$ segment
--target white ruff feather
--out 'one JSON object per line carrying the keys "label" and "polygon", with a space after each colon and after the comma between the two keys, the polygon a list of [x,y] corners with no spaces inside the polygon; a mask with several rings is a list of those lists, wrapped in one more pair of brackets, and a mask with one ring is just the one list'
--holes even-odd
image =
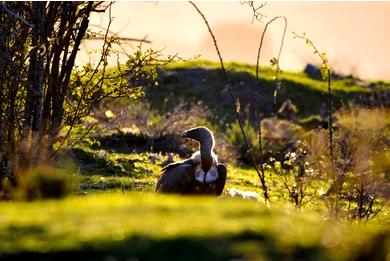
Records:
{"label": "white ruff feather", "polygon": [[204,181],[207,183],[211,183],[217,180],[218,178],[218,170],[216,164],[213,164],[210,169],[206,174],[206,178],[205,175],[205,173],[201,166],[201,164],[197,164],[196,168],[195,169],[195,179],[199,182],[203,183]]}

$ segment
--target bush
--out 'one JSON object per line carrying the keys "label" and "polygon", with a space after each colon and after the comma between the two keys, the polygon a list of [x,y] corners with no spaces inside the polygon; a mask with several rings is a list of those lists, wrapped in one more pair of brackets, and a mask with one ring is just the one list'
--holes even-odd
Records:
{"label": "bush", "polygon": [[339,110],[335,115],[336,121],[336,127],[333,138],[333,160],[330,158],[328,146],[327,135],[324,131],[317,131],[312,133],[309,152],[309,160],[317,169],[323,173],[322,177],[327,180],[331,184],[324,195],[329,207],[333,214],[342,215],[352,219],[368,220],[374,218],[389,198],[390,192],[390,184],[388,176],[390,163],[388,153],[390,141],[389,136],[390,123],[389,118],[390,112],[385,109],[368,109],[352,107]]}
{"label": "bush", "polygon": [[[282,120],[275,118],[267,118],[262,120],[261,124],[262,132],[263,159],[260,159],[260,154],[258,138],[258,131],[252,127],[250,123],[246,120],[243,126],[249,142],[253,150],[255,158],[264,163],[271,157],[283,162],[286,154],[295,151],[300,141],[301,134],[301,128],[298,126],[286,120]],[[233,123],[227,131],[227,139],[234,147],[239,156],[238,159],[245,163],[251,162],[250,156],[247,152],[247,148],[245,143],[238,123]]]}
{"label": "bush", "polygon": [[[237,160],[246,163],[251,163],[251,158],[248,152],[248,149],[244,140],[242,134],[239,124],[237,122],[233,122],[227,130],[226,137],[227,141],[231,144],[236,152],[237,156]],[[260,159],[260,155],[257,132],[250,124],[249,121],[244,121],[243,128],[246,134],[249,143],[252,148],[252,150],[256,159]]]}
{"label": "bush", "polygon": [[296,151],[300,143],[300,139],[302,135],[302,131],[299,126],[290,122],[286,120],[281,120],[275,117],[263,119],[261,123],[263,143],[263,149],[266,157],[273,157],[279,161],[283,162],[287,153]]}
{"label": "bush", "polygon": [[25,172],[18,175],[19,179],[19,185],[14,192],[16,197],[20,199],[29,201],[39,199],[60,198],[64,197],[73,191],[77,190],[78,180],[73,174],[67,173],[61,170],[49,167],[38,167],[36,168]]}
{"label": "bush", "polygon": [[[124,99],[120,100],[114,100],[106,99],[101,102],[99,108],[94,111],[93,116],[107,131],[117,131],[121,133],[126,133],[141,134],[152,137],[160,137],[171,134],[177,134],[187,129],[192,128],[198,125],[207,125],[207,118],[209,115],[209,110],[206,105],[200,102],[193,102],[187,105],[183,100],[179,100],[177,105],[170,111],[163,113],[159,112],[152,108],[150,104],[145,100],[133,101]],[[161,102],[166,103],[166,101]]]}

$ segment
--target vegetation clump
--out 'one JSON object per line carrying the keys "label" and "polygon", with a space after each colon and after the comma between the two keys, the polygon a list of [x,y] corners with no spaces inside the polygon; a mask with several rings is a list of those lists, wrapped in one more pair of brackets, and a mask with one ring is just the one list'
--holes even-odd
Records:
{"label": "vegetation clump", "polygon": [[78,178],[73,174],[61,170],[57,168],[47,167],[38,167],[25,172],[20,175],[17,188],[14,191],[14,193],[18,199],[26,200],[29,201],[43,199],[57,199],[62,198],[72,193],[78,189]]}

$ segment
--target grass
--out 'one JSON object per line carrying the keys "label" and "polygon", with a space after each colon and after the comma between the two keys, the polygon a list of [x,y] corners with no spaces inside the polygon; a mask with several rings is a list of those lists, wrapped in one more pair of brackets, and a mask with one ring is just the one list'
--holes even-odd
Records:
{"label": "grass", "polygon": [[[102,191],[139,191],[150,192],[154,191],[157,180],[161,173],[162,163],[165,158],[164,155],[146,152],[147,153],[111,153],[107,150],[99,149],[93,149],[84,144],[80,144],[74,149],[74,153],[78,159],[78,176],[81,180],[80,193]],[[231,164],[227,163],[229,174],[226,181],[225,192],[231,188],[257,192],[262,198],[262,192],[259,179],[256,172],[251,166]],[[266,179],[271,187],[277,188],[273,196],[275,201],[279,202],[285,200],[287,196],[287,191],[284,191],[281,178],[270,171],[266,171]]]}
{"label": "grass", "polygon": [[[260,203],[226,198],[215,199],[206,197],[196,198],[158,195],[153,193],[141,193],[128,192],[125,188],[124,193],[113,192],[93,193],[89,189],[86,196],[74,196],[61,200],[27,203],[17,202],[0,204],[2,211],[0,215],[0,257],[8,260],[13,258],[56,259],[60,257],[102,260],[110,257],[121,258],[137,258],[141,260],[199,260],[210,259],[225,260],[235,258],[243,258],[251,260],[287,259],[294,260],[355,260],[366,257],[370,260],[383,260],[389,252],[389,223],[373,223],[359,225],[343,224],[336,221],[324,220],[324,214],[305,210],[298,211],[289,206],[277,207],[276,202],[270,210]],[[253,171],[237,171],[236,175],[228,180],[227,188],[232,186],[244,189],[252,183],[257,184]],[[111,189],[109,183],[127,179],[119,177],[106,177],[101,181],[101,190]],[[136,191],[140,188],[131,187]]]}
{"label": "grass", "polygon": [[[166,157],[157,153],[158,159],[150,159],[157,154],[147,153],[110,153],[109,151],[100,149],[94,150],[84,144],[76,148],[74,152],[79,161],[78,173],[81,180],[80,192],[105,191],[114,191],[118,190],[135,191],[153,191],[158,178],[161,174],[162,162]],[[229,173],[227,180],[226,189],[234,187],[239,189],[254,191],[261,194],[260,184],[257,174],[252,168],[245,166],[237,166],[233,164],[228,164]],[[267,172],[267,179],[272,173]]]}
{"label": "grass", "polygon": [[[272,208],[264,206],[262,199],[257,202],[229,198],[225,193],[221,198],[168,196],[153,193],[165,155],[155,153],[134,151],[128,147],[124,149],[101,146],[98,138],[110,134],[104,132],[87,134],[71,151],[77,162],[70,164],[68,158],[58,158],[57,167],[71,169],[79,175],[81,187],[73,196],[60,200],[37,201],[32,203],[16,202],[0,202],[0,259],[70,259],[105,260],[109,259],[164,260],[390,260],[390,234],[389,211],[387,207],[374,220],[367,223],[350,223],[329,219],[324,211],[324,202],[317,196],[313,204],[306,204],[299,210],[288,204],[288,194],[281,177],[268,169],[265,174],[272,201]],[[161,86],[148,92],[146,98],[151,104],[151,109],[161,112],[168,111],[177,104],[179,97],[186,102],[200,100],[210,108],[210,119],[206,120],[218,131],[226,131],[225,124],[234,121],[231,102],[220,99],[224,84],[219,64],[206,61],[193,61],[184,63],[173,63],[162,69]],[[283,86],[279,94],[290,98],[298,108],[301,119],[318,115],[321,105],[327,98],[327,87],[325,82],[308,78],[302,73],[284,72],[281,76]],[[227,63],[228,77],[235,85],[236,90],[244,97],[251,97],[252,88],[262,88],[262,93],[272,97],[273,91],[273,71],[269,68],[261,68],[262,85],[253,84],[255,67],[251,65]],[[259,179],[253,168],[243,165],[237,165],[228,163],[228,175],[225,191],[231,188],[254,191],[262,197]],[[335,80],[332,85],[335,105],[339,106],[368,91],[365,87],[355,85],[350,79]],[[71,136],[76,140],[86,134],[85,129],[75,126]],[[318,194],[322,184],[311,184],[311,193]],[[248,89],[236,89],[249,83],[252,87]],[[367,118],[365,114],[359,117]],[[250,100],[243,100],[249,104]]]}
{"label": "grass", "polygon": [[81,180],[80,192],[120,190],[150,191],[154,190],[155,184],[160,173],[161,167],[158,162],[154,162],[150,159],[151,153],[111,153],[106,150],[94,150],[86,146],[78,146],[74,151],[74,153],[78,159],[78,173]]}
{"label": "grass", "polygon": [[269,208],[255,202],[223,198],[166,196],[146,193],[106,193],[74,197],[53,201],[1,203],[0,226],[0,257],[14,259],[22,257],[44,258],[73,257],[87,257],[91,259],[103,260],[109,257],[120,258],[137,258],[141,260],[198,260],[202,259],[223,260],[238,258],[249,260],[279,260],[287,258],[291,260],[357,260],[368,256],[375,260],[383,260],[390,250],[388,229],[382,229],[360,225],[343,225],[330,220],[326,221],[316,213],[300,213],[288,208]]}
{"label": "grass", "polygon": [[[221,101],[220,94],[223,89],[225,84],[222,72],[219,63],[201,60],[173,63],[161,69],[167,75],[161,74],[160,79],[161,83],[159,87],[150,91],[146,97],[152,103],[152,107],[159,110],[170,109],[178,98],[201,100],[211,109],[213,115],[218,115],[222,117],[229,111],[233,110],[230,104]],[[291,99],[298,109],[298,116],[303,117],[318,115],[321,107],[327,100],[327,85],[326,81],[319,80],[308,78],[303,72],[281,72],[280,77],[282,87],[278,94],[280,96],[287,97]],[[269,67],[260,67],[260,84],[256,83],[255,66],[253,65],[230,62],[225,64],[228,74],[229,81],[233,84],[232,88],[242,100],[241,103],[252,102],[247,100],[256,91],[272,100],[274,91],[274,71]],[[348,78],[343,79],[336,79],[332,81],[333,100],[336,108],[372,90],[360,85],[355,80]],[[390,84],[386,83],[381,83],[379,88],[389,89]],[[176,72],[186,76],[184,77],[177,77]],[[232,117],[227,117],[231,122],[235,119]],[[166,99],[165,106],[160,102]],[[254,88],[248,88],[249,85]]]}

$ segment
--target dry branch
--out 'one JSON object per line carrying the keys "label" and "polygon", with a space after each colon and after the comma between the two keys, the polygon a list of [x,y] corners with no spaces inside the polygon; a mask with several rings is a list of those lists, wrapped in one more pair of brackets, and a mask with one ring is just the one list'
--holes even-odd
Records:
{"label": "dry branch", "polygon": [[256,171],[260,180],[263,191],[264,198],[267,203],[270,199],[268,193],[268,189],[266,185],[265,180],[264,172],[261,172],[258,167],[250,144],[247,137],[242,124],[241,116],[236,104],[237,99],[233,93],[228,83],[227,74],[224,66],[222,57],[220,53],[216,39],[207,20],[205,16],[196,5],[196,4],[191,1],[189,2],[196,10],[202,18],[206,25],[214,43],[215,48],[217,52],[226,83],[226,87],[232,100],[235,110],[236,119],[239,125],[242,135],[250,156],[252,164]]}
{"label": "dry branch", "polygon": [[256,79],[259,80],[259,64],[261,51],[263,44],[266,31],[267,33],[268,26],[278,19],[283,19],[284,23],[284,27],[282,37],[281,44],[278,51],[277,60],[277,72],[280,71],[279,62],[281,53],[284,45],[284,41],[287,28],[287,21],[286,17],[282,16],[276,16],[266,23],[265,27],[262,33],[260,42],[258,50],[256,65]]}
{"label": "dry branch", "polygon": [[6,12],[11,16],[19,20],[26,26],[31,27],[29,28],[34,28],[34,25],[28,22],[22,17],[13,11],[9,9],[2,3],[0,3],[0,9],[2,9]]}

